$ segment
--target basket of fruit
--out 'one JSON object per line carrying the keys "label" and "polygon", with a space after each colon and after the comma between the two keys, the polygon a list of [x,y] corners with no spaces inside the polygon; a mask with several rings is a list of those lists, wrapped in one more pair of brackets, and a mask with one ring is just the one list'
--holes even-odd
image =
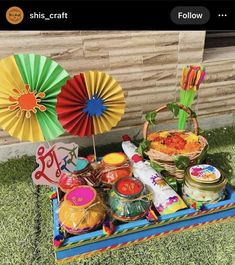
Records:
{"label": "basket of fruit", "polygon": [[[195,113],[189,108],[181,104],[175,103],[174,104],[179,110],[181,109],[187,113],[192,122],[193,127],[193,131],[176,130],[160,131],[155,132],[148,134],[150,122],[146,121],[144,124],[143,133],[144,139],[148,144],[148,148],[145,152],[149,159],[154,162],[168,172],[170,176],[174,177],[178,180],[182,180],[184,176],[185,169],[189,166],[199,163],[203,158],[205,154],[208,147],[208,142],[203,136],[199,135],[199,131],[198,122]],[[166,105],[161,107],[154,112],[155,114],[170,108]]]}

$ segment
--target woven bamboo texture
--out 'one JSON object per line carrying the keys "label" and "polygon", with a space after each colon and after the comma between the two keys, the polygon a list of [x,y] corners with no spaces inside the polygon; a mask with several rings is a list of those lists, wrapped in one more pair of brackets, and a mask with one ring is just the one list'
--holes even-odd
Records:
{"label": "woven bamboo texture", "polygon": [[[145,153],[148,155],[149,159],[155,162],[167,170],[170,175],[174,177],[178,180],[181,181],[184,177],[185,171],[184,169],[180,169],[176,167],[174,159],[174,156],[168,155],[164,153],[150,147],[150,149]],[[199,160],[201,156],[205,149],[207,148],[208,144],[207,140],[202,136],[199,135],[199,137],[200,149],[194,152],[188,153],[189,154],[185,154],[182,156],[188,157],[190,161],[190,165],[193,165],[198,163],[198,158]],[[189,119],[191,119],[193,126],[193,131],[197,136],[198,134],[198,122],[196,117],[194,117],[192,112],[190,108],[188,108],[181,104],[178,104],[179,108],[183,110],[188,113],[189,117]],[[145,121],[143,129],[143,135],[144,139],[147,139],[148,135],[149,122]],[[154,112],[158,113],[167,109],[167,105],[163,105],[165,106],[161,107]],[[171,130],[168,132],[176,132],[175,130]],[[185,132],[186,134],[189,132]]]}

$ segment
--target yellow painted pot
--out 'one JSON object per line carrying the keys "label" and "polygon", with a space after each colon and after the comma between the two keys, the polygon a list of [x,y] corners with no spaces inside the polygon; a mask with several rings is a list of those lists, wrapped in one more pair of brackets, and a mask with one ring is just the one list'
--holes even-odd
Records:
{"label": "yellow painted pot", "polygon": [[99,196],[94,188],[86,185],[82,185],[73,189],[65,195],[64,200],[59,207],[58,215],[61,228],[71,234],[77,234],[95,229],[98,225],[102,223],[105,217],[106,213],[106,207],[104,203]]}

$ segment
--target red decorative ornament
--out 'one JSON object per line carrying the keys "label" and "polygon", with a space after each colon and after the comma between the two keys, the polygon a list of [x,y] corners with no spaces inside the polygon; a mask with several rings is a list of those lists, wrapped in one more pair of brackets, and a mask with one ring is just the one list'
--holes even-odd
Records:
{"label": "red decorative ornament", "polygon": [[123,141],[131,141],[131,139],[129,135],[126,134],[122,136]]}
{"label": "red decorative ornament", "polygon": [[136,154],[131,157],[133,158],[131,158],[134,163],[139,163],[137,162],[143,161],[142,157],[137,154]]}

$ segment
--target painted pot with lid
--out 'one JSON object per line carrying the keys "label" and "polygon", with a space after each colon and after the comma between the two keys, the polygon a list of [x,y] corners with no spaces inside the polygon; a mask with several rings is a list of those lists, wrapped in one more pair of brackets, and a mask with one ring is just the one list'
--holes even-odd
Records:
{"label": "painted pot with lid", "polygon": [[83,157],[79,157],[77,160],[76,165],[73,171],[75,175],[76,174],[78,175],[82,174],[86,174],[93,170],[93,169],[90,162],[87,158]]}
{"label": "painted pot with lid", "polygon": [[73,173],[79,177],[83,177],[89,185],[94,186],[98,181],[96,178],[96,174],[94,169],[88,159],[81,157],[79,157],[77,161],[77,163]]}
{"label": "painted pot with lid", "polygon": [[60,178],[59,183],[59,188],[65,193],[69,192],[71,190],[75,187],[82,185],[86,185],[87,184],[87,180],[88,176],[90,178],[93,172],[93,171],[88,160],[84,158],[81,157],[77,159],[77,162],[73,172],[63,172]]}
{"label": "painted pot with lid", "polygon": [[81,185],[86,185],[86,183],[85,179],[76,175],[77,174],[66,172],[68,173],[63,172],[61,175],[59,182],[59,188],[65,193],[69,192],[71,190],[76,187],[80,186]]}
{"label": "painted pot with lid", "polygon": [[110,193],[109,198],[109,204],[111,209],[112,215],[115,219],[122,221],[131,221],[139,219],[145,216],[151,205],[151,197],[149,192],[140,180],[132,177],[123,177],[116,182],[113,187]]}
{"label": "painted pot with lid", "polygon": [[94,188],[86,185],[82,185],[73,189],[65,195],[64,200],[59,207],[58,215],[59,221],[61,228],[71,234],[77,234],[89,231],[94,229],[102,223],[105,217],[106,213],[106,207],[104,203]]}
{"label": "painted pot with lid", "polygon": [[210,165],[204,164],[196,165],[191,167],[187,169],[185,177],[185,181],[183,187],[183,196],[187,203],[191,204],[195,201],[206,203],[212,203],[223,199],[224,195],[225,187],[227,183],[227,179],[222,175],[218,169]]}
{"label": "painted pot with lid", "polygon": [[106,155],[102,158],[101,164],[100,179],[102,183],[107,184],[113,184],[119,179],[123,177],[131,176],[132,173],[131,166],[125,154],[123,153],[110,153]]}

